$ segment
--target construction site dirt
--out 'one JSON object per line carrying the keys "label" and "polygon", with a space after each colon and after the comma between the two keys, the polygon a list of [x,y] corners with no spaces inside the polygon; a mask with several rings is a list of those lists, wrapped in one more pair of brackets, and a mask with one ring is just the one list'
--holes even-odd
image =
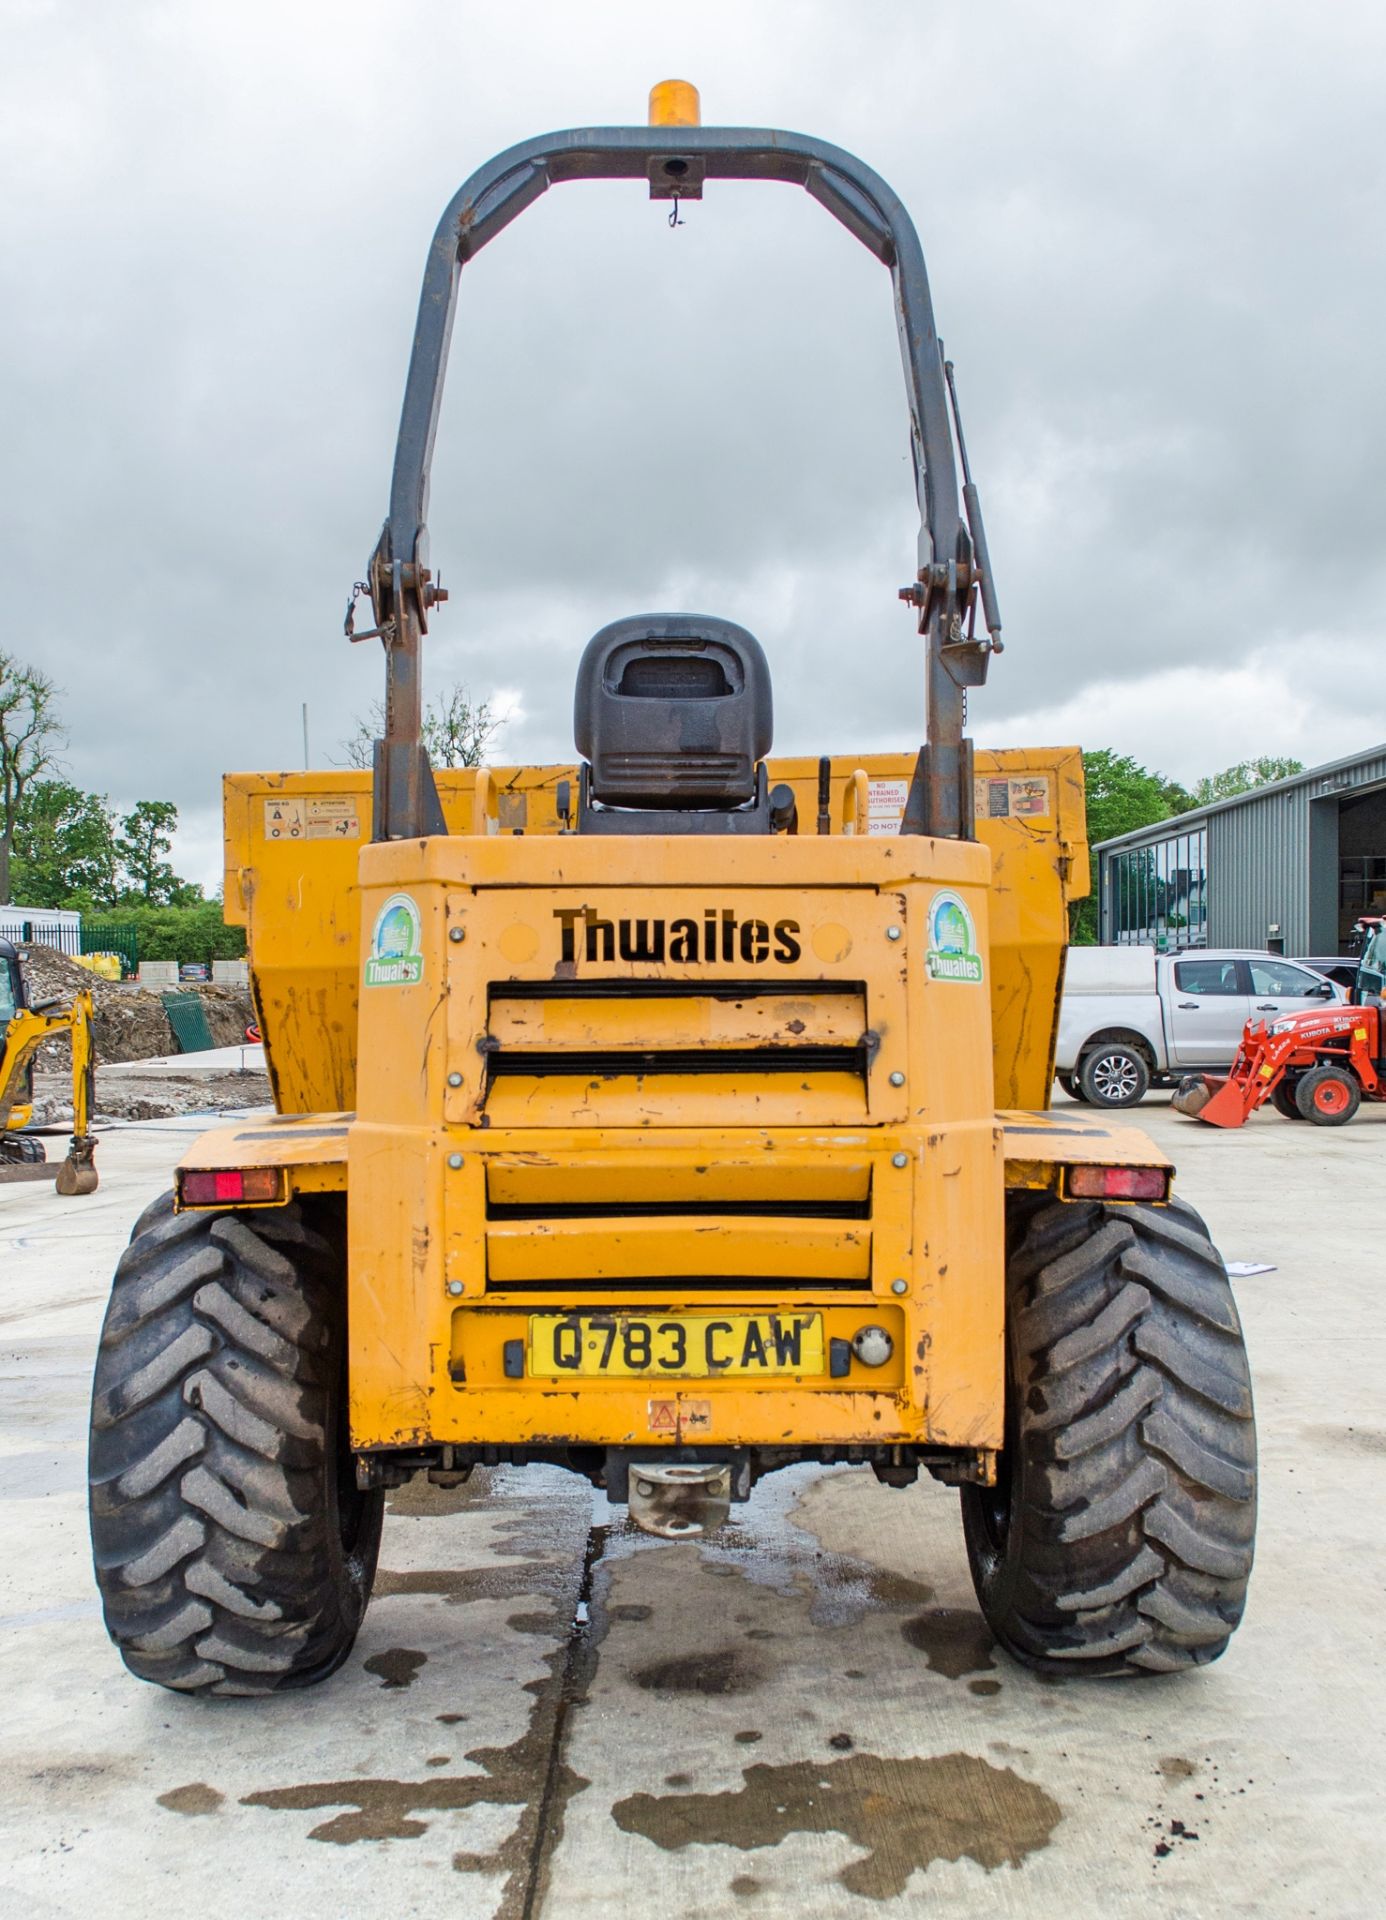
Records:
{"label": "construction site dirt", "polygon": [[949,1489],[880,1487],[863,1471],[803,1466],[765,1479],[716,1536],[679,1544],[639,1534],[581,1480],[553,1469],[481,1472],[452,1490],[415,1482],[390,1494],[374,1605],[347,1663],[319,1688],[266,1700],[183,1699],[132,1682],[104,1634],[87,1548],[85,1443],[92,1360],[113,1268],[130,1228],[201,1124],[187,1117],[114,1127],[103,1137],[101,1191],[76,1204],[29,1185],[1,1197],[0,1496],[7,1549],[0,1572],[0,1767],[0,1907],[58,1917],[145,1912],[169,1900],[207,1920],[286,1912],[581,1920],[609,1913],[836,1916],[929,1912],[1067,1920],[1087,1914],[1365,1919],[1380,1912],[1386,1837],[1374,1805],[1386,1755],[1379,1483],[1383,1354],[1372,1247],[1386,1107],[1325,1133],[1264,1110],[1231,1135],[1179,1118],[1156,1096],[1141,1112],[1230,1261],[1269,1269],[1233,1279],[1255,1364],[1264,1467],[1257,1578],[1244,1630],[1215,1665],[1142,1683],[1042,1677],[1019,1668],[992,1641],[974,1601]]}
{"label": "construction site dirt", "polygon": [[[109,982],[48,946],[27,943],[20,948],[21,964],[31,1005],[51,999],[68,1004],[76,992],[86,989],[92,994],[97,1062],[120,1063],[171,1055],[179,1048],[160,994],[134,984]],[[195,994],[204,1011],[212,1044],[218,1047],[242,1043],[254,1015],[249,989],[192,982],[179,990]],[[67,1041],[60,1039],[46,1043],[47,1065],[66,1066]]]}

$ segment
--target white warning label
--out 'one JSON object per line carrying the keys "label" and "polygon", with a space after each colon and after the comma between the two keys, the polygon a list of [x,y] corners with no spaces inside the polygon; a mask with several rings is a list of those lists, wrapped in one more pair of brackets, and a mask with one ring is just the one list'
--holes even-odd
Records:
{"label": "white warning label", "polygon": [[909,781],[902,779],[877,779],[868,781],[868,819],[867,832],[871,837],[897,835],[908,796]]}
{"label": "white warning label", "polygon": [[301,840],[306,837],[304,803],[300,797],[266,799],[264,803],[265,838],[272,841]]}
{"label": "white warning label", "polygon": [[326,795],[308,798],[306,803],[307,835],[308,839],[358,839],[361,831],[357,799],[350,795]]}

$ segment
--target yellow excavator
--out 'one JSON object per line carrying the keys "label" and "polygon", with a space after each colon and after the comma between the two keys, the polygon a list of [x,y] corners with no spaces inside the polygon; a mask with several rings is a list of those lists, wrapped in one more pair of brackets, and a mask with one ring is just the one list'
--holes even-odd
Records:
{"label": "yellow excavator", "polygon": [[29,1005],[17,948],[0,938],[0,1182],[45,1178],[45,1152],[42,1140],[26,1131],[32,1116],[32,1077],[34,1057],[42,1043],[66,1031],[71,1043],[73,1131],[67,1155],[56,1170],[56,1191],[66,1197],[95,1192],[99,1178],[94,1164],[95,1140],[91,1127],[94,1098],[95,1057],[92,997],[86,990],[79,991],[67,1008],[55,1001]]}

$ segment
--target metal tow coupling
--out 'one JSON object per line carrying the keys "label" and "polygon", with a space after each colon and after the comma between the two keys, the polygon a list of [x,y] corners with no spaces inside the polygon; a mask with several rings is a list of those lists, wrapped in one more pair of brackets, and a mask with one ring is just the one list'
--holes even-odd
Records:
{"label": "metal tow coupling", "polygon": [[633,1462],[629,1474],[628,1510],[632,1521],[643,1531],[665,1538],[690,1538],[717,1530],[728,1521],[731,1497],[731,1468],[725,1463],[683,1463],[673,1464]]}

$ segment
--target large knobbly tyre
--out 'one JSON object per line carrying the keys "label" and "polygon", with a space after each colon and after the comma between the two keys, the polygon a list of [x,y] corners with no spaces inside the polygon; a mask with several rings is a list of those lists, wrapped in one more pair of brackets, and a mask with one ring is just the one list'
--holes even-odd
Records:
{"label": "large knobbly tyre", "polygon": [[171,1194],[145,1210],[117,1270],[98,1353],[92,1401],[89,1471],[92,1550],[108,1630],[129,1668],[142,1678],[189,1693],[256,1694],[312,1684],[342,1664],[357,1634],[374,1578],[384,1496],[357,1491],[345,1424],[345,1279],[340,1248],[299,1204],[251,1213],[173,1213]]}
{"label": "large knobbly tyre", "polygon": [[963,1518],[974,1584],[989,1626],[1009,1653],[1040,1671],[1103,1674],[1177,1670],[1217,1659],[1242,1616],[1252,1559],[1255,1522],[1255,1441],[1250,1381],[1238,1316],[1223,1263],[1196,1212],[1176,1201],[1169,1207],[1044,1202],[1021,1223],[1008,1263],[1006,1440],[997,1488],[963,1488]]}

